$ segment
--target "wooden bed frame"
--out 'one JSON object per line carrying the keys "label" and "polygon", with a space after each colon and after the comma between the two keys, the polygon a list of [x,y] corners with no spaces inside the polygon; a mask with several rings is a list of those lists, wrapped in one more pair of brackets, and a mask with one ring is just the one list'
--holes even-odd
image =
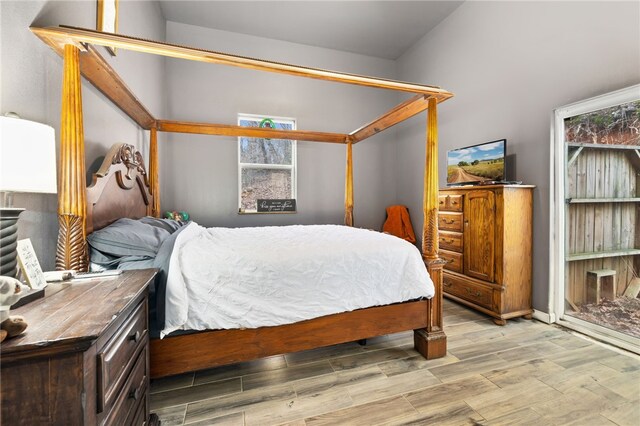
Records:
{"label": "wooden bed frame", "polygon": [[[362,309],[281,326],[234,330],[212,330],[151,341],[151,376],[160,377],[279,354],[352,341],[407,330],[414,330],[415,347],[428,360],[446,355],[446,339],[442,325],[442,261],[438,256],[438,183],[437,104],[453,96],[449,91],[436,87],[267,61],[85,29],[62,26],[30,29],[64,59],[60,145],[58,218],[60,226],[56,257],[56,268],[86,270],[88,266],[86,235],[122,217],[138,218],[147,215],[158,216],[160,212],[157,131],[230,136],[260,137],[346,144],[345,225],[353,227],[353,177],[352,146],[357,143],[427,109],[426,157],[424,179],[422,250],[424,260],[435,287],[436,295],[431,299]],[[153,117],[99,53],[95,45],[113,47],[141,52],[343,83],[407,92],[417,94],[371,122],[348,134],[246,127],[230,125],[169,121]],[[150,154],[148,175],[141,155],[133,146],[123,144],[112,147],[89,189],[85,183],[85,163],[81,90],[82,75],[143,129],[150,131]]]}

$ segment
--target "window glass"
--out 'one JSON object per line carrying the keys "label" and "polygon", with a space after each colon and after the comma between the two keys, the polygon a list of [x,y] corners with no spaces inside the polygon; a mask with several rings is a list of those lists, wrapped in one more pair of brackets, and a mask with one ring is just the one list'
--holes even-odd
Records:
{"label": "window glass", "polygon": [[[240,212],[257,212],[257,199],[296,199],[296,141],[281,139],[238,137],[239,176],[239,206]],[[239,114],[238,120],[239,126],[269,128],[280,130],[295,130],[295,120],[290,118],[278,118]]]}

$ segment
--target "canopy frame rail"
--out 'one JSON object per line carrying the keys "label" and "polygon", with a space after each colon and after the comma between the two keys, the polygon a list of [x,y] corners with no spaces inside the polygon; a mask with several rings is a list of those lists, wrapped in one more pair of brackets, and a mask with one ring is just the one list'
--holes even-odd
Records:
{"label": "canopy frame rail", "polygon": [[428,101],[432,96],[422,94],[418,94],[396,106],[384,114],[354,131],[350,135],[354,143],[357,143],[383,131],[399,123],[424,111],[428,108]]}
{"label": "canopy frame rail", "polygon": [[31,31],[56,50],[62,49],[65,44],[91,44],[118,48],[170,57],[235,66],[245,68],[350,84],[414,93],[420,93],[435,96],[440,102],[454,96],[449,92],[436,86],[424,85],[382,78],[376,78],[367,76],[283,63],[218,52],[122,35],[69,26],[43,28],[31,27]]}
{"label": "canopy frame rail", "polygon": [[347,134],[320,132],[300,130],[290,130],[266,128],[219,124],[202,123],[178,121],[162,120],[157,120],[157,126],[159,131],[166,132],[196,134],[225,136],[280,139],[346,144]]}

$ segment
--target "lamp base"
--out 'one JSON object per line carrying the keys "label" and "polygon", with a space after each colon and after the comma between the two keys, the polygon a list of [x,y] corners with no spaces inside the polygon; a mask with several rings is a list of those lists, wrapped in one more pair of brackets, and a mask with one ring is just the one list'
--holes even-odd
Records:
{"label": "lamp base", "polygon": [[18,228],[17,223],[19,215],[26,209],[20,208],[0,208],[0,275],[15,278],[17,274],[17,232]]}

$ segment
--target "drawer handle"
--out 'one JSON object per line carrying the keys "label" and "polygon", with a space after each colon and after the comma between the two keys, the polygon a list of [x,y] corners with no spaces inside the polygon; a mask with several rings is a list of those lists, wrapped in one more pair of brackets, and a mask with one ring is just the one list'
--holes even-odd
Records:
{"label": "drawer handle", "polygon": [[452,285],[452,283],[447,281],[443,281],[444,288],[445,287],[451,287]]}
{"label": "drawer handle", "polygon": [[136,343],[140,340],[141,335],[140,331],[136,331],[136,332],[128,336],[128,340],[132,340],[133,341]]}
{"label": "drawer handle", "polygon": [[455,222],[455,220],[453,219],[448,220],[445,218],[443,218],[442,221],[446,224],[454,224]]}
{"label": "drawer handle", "polygon": [[474,294],[471,289],[467,288],[465,288],[468,294],[477,298],[479,298],[481,295],[482,294],[478,291],[477,290]]}
{"label": "drawer handle", "polygon": [[441,200],[440,202],[439,200],[439,204],[441,205],[444,205],[445,203],[445,202]]}
{"label": "drawer handle", "polygon": [[136,401],[140,398],[141,388],[137,387],[139,388],[131,389],[130,392],[128,394],[128,398],[133,400]]}
{"label": "drawer handle", "polygon": [[458,205],[458,202],[456,201],[452,201],[451,204],[454,205]]}
{"label": "drawer handle", "polygon": [[451,258],[453,259],[447,259],[445,258],[446,263],[454,263],[455,261],[455,259]]}
{"label": "drawer handle", "polygon": [[449,243],[450,244],[454,243],[454,239],[451,239],[441,238],[441,242],[445,243]]}

